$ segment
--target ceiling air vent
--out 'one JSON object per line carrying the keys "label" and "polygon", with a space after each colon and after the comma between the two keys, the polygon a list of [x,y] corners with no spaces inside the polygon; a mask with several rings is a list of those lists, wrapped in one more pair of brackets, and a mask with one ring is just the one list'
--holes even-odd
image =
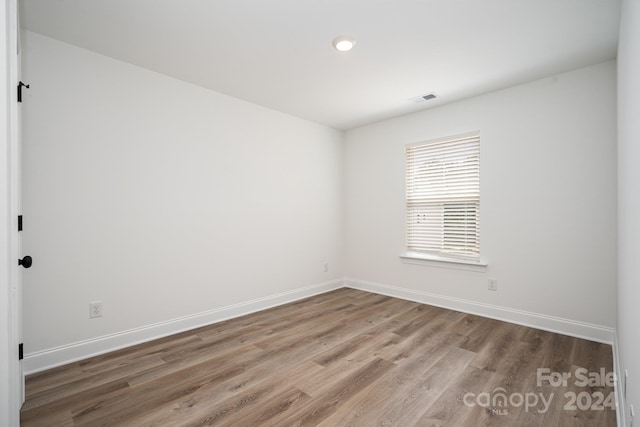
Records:
{"label": "ceiling air vent", "polygon": [[436,94],[432,92],[427,94],[411,98],[409,100],[415,103],[421,103],[437,98]]}

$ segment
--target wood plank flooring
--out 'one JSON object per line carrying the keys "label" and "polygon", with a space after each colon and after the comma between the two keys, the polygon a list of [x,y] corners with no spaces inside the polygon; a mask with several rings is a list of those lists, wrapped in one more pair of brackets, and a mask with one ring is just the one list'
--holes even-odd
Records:
{"label": "wood plank flooring", "polygon": [[[399,299],[345,288],[260,312],[92,358],[28,376],[26,384],[26,400],[21,413],[21,426],[449,426],[616,426],[616,412],[604,405],[613,388],[596,383],[582,384],[582,374],[612,372],[612,354],[610,346]],[[538,380],[537,368],[547,368],[552,372],[572,374],[565,385]]]}

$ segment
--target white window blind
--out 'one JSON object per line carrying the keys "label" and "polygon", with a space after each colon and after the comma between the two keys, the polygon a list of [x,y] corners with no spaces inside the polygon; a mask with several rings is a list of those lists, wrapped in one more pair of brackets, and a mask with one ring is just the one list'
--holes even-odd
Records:
{"label": "white window blind", "polygon": [[480,161],[479,132],[406,146],[406,171],[407,245],[409,251],[431,254],[449,258],[480,261],[479,242],[480,185],[479,172]]}

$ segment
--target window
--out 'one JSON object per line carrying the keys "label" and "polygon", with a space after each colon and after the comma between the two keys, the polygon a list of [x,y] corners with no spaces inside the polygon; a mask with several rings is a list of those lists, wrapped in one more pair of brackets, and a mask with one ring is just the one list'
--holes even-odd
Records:
{"label": "window", "polygon": [[480,262],[479,243],[479,220],[480,200],[479,181],[480,141],[478,132],[450,137],[406,146],[406,174],[407,244],[408,251],[448,258],[476,262]]}

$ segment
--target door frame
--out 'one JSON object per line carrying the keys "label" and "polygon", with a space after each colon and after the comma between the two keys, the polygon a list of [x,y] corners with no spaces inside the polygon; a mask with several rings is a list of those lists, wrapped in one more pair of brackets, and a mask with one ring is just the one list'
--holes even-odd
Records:
{"label": "door frame", "polygon": [[17,48],[18,38],[18,25],[17,0],[0,0],[0,39],[4,40],[0,47],[0,89],[0,99],[6,100],[0,107],[0,132],[2,136],[0,144],[0,208],[0,242],[5,242],[0,249],[0,313],[4,313],[0,318],[0,425],[18,426],[20,419],[20,408],[24,400],[24,376],[22,372],[22,364],[18,359],[18,346],[21,334],[21,275],[17,261],[21,256],[21,250],[17,227],[17,216],[19,212],[20,194],[19,182],[20,178],[19,127],[17,96],[18,64]]}

